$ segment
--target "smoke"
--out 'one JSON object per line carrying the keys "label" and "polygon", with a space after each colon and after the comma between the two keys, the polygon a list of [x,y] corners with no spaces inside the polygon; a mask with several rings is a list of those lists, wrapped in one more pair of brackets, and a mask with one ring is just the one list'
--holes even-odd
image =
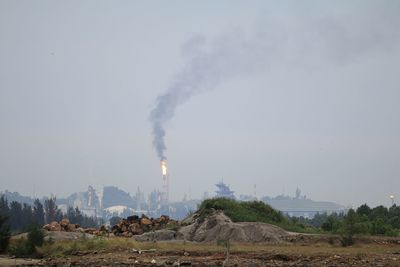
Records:
{"label": "smoke", "polygon": [[155,106],[150,115],[153,137],[153,144],[160,159],[166,159],[165,128],[165,123],[172,119],[178,106],[183,104],[197,94],[214,89],[223,82],[235,76],[264,71],[270,67],[279,68],[305,68],[328,64],[346,64],[359,58],[369,54],[373,51],[389,49],[398,43],[399,37],[398,28],[399,24],[398,13],[400,5],[377,5],[374,1],[368,4],[350,7],[346,6],[345,12],[341,10],[317,9],[314,13],[300,14],[286,14],[282,16],[271,17],[258,24],[253,34],[247,35],[241,29],[233,29],[210,41],[201,35],[193,37],[182,46],[182,55],[184,59],[184,65],[180,72],[176,74],[166,91],[157,97]]}
{"label": "smoke", "polygon": [[166,159],[165,152],[166,148],[165,139],[166,132],[164,127],[166,122],[174,116],[176,108],[186,102],[195,95],[202,92],[214,89],[222,82],[233,76],[254,71],[262,66],[263,60],[256,63],[259,58],[258,53],[261,49],[257,46],[258,44],[246,38],[243,32],[239,30],[232,30],[208,44],[206,39],[202,36],[197,36],[190,39],[182,48],[182,54],[185,59],[185,67],[174,78],[172,83],[164,93],[157,97],[155,108],[151,111],[150,120],[152,124],[153,144],[160,159]]}

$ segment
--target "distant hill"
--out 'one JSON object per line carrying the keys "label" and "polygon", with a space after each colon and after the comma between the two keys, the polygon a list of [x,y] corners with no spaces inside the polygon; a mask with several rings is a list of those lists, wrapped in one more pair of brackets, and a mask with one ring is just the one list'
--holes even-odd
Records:
{"label": "distant hill", "polygon": [[26,203],[30,205],[33,205],[34,201],[34,199],[30,197],[24,196],[23,196],[17,192],[10,192],[7,190],[3,191],[5,192],[0,192],[0,195],[4,195],[6,199],[7,199],[9,203],[13,201],[19,202],[22,203]]}

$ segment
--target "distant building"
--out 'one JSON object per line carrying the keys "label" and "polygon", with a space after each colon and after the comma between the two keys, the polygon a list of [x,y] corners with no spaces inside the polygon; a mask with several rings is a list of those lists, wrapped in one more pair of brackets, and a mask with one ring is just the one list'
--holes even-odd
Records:
{"label": "distant building", "polygon": [[219,190],[215,191],[216,195],[216,197],[222,197],[226,198],[235,199],[234,192],[235,191],[231,191],[228,185],[224,184],[222,181],[217,184],[215,184]]}
{"label": "distant building", "polygon": [[317,214],[328,213],[326,214],[346,212],[346,208],[343,206],[336,203],[324,201],[316,201],[309,199],[304,195],[304,196],[301,195],[301,191],[298,187],[296,190],[295,197],[281,195],[271,198],[266,196],[261,199],[264,202],[270,205],[274,208],[289,216],[311,218]]}

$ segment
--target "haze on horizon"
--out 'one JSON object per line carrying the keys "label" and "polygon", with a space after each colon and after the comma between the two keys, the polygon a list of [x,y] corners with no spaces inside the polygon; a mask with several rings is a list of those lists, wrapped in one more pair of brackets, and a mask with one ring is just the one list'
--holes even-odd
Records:
{"label": "haze on horizon", "polygon": [[[333,201],[346,205],[358,205],[363,203],[388,205],[391,193],[400,200],[400,91],[399,87],[400,37],[400,1],[198,1],[64,1],[2,1],[0,7],[0,191],[9,190],[32,196],[34,190],[38,196],[54,194],[62,196],[94,186],[115,185],[128,192],[135,192],[138,186],[147,193],[162,186],[159,159],[152,145],[152,127],[149,117],[156,104],[157,97],[171,91],[174,83],[182,80],[194,57],[205,55],[208,60],[192,73],[196,79],[183,80],[193,85],[194,91],[182,98],[164,124],[171,181],[171,199],[180,201],[185,193],[194,198],[202,197],[204,191],[213,192],[215,183],[222,179],[240,194],[253,194],[253,186],[257,184],[257,195],[294,194],[297,186],[311,199]],[[213,77],[205,82],[197,77]]]}

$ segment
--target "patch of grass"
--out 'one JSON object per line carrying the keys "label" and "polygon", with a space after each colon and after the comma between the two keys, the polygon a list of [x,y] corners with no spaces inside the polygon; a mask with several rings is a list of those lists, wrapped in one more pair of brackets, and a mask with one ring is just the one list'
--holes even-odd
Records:
{"label": "patch of grass", "polygon": [[49,242],[45,243],[41,248],[37,248],[37,253],[43,257],[62,257],[70,255],[75,255],[81,252],[99,251],[106,250],[122,250],[136,248],[147,249],[155,247],[153,244],[142,244],[139,246],[137,242],[131,239],[123,238],[111,238],[95,237],[90,239],[86,238],[82,238],[77,240],[66,240]]}
{"label": "patch of grass", "polygon": [[53,242],[49,242],[45,243],[41,248],[37,248],[37,253],[43,257],[52,256],[56,257],[61,256],[73,255],[83,251],[90,251],[101,250],[109,248],[111,244],[107,241],[99,237],[94,238],[90,239],[83,238],[78,240],[68,240]]}

